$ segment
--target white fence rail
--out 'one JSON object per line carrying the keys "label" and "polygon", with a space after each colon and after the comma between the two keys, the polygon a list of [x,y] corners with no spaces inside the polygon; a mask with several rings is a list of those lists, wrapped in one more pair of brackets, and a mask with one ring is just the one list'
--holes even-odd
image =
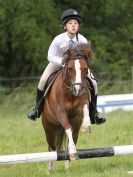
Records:
{"label": "white fence rail", "polygon": [[[4,155],[0,156],[0,164],[12,164],[27,163],[40,162],[45,161],[45,162],[49,161],[53,161],[68,160],[69,159],[69,155],[67,151],[63,151],[59,152],[54,151],[52,152],[42,152],[36,153],[22,154],[8,155]],[[114,156],[129,155],[133,155],[133,145],[126,145],[122,146],[119,146],[105,147],[89,149],[81,149],[77,151],[79,158],[79,159],[94,158],[107,157]]]}
{"label": "white fence rail", "polygon": [[106,112],[112,111],[118,109],[133,110],[133,94],[119,94],[117,95],[110,95],[98,96],[98,101],[97,106],[99,111]]}

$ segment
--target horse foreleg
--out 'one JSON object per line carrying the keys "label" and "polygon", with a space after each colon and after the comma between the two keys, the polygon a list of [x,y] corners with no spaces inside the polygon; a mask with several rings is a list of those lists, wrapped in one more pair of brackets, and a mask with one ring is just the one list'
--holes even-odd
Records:
{"label": "horse foreleg", "polygon": [[69,152],[70,160],[75,160],[79,159],[77,152],[75,143],[74,142],[72,134],[72,130],[70,129],[66,129],[66,133],[68,137],[68,148]]}
{"label": "horse foreleg", "polygon": [[83,108],[83,119],[81,127],[81,131],[83,132],[87,132],[91,133],[91,123],[89,113],[88,105],[86,103]]}

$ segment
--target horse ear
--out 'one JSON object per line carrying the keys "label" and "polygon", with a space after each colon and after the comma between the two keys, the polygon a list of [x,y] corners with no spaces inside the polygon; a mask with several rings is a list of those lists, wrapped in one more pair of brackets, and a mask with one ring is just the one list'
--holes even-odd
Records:
{"label": "horse ear", "polygon": [[66,53],[67,55],[67,59],[68,61],[70,57],[72,52],[72,49],[69,48]]}

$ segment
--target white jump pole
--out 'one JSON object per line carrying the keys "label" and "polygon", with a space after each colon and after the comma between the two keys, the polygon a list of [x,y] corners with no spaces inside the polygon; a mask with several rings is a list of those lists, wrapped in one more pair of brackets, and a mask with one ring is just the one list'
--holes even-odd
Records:
{"label": "white jump pole", "polygon": [[[69,155],[67,151],[63,151],[59,152],[53,151],[55,152],[46,152],[34,153],[24,154],[8,155],[4,155],[0,156],[0,164],[10,164],[27,163],[40,162],[45,161],[45,162],[49,161],[53,161],[68,160],[69,159]],[[90,149],[83,149],[77,150],[79,157],[79,159],[92,158],[107,157],[111,156],[128,155],[133,155],[133,145],[123,145],[125,146],[120,146],[106,147]]]}
{"label": "white jump pole", "polygon": [[55,152],[46,152],[34,153],[20,154],[10,155],[6,155],[0,156],[0,164],[12,164],[25,163],[29,163],[38,162],[47,161],[45,162],[50,161],[56,161],[57,159],[57,152],[53,151]]}

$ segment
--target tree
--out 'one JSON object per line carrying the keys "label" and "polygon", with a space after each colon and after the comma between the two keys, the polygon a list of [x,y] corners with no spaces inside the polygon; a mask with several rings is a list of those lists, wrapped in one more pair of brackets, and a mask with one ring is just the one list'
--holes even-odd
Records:
{"label": "tree", "polygon": [[[107,71],[110,79],[125,79],[130,77],[130,66],[133,65],[133,25],[132,21],[133,17],[133,0],[87,0],[89,1],[73,0],[34,0],[0,0],[0,63],[0,75],[4,77],[30,76],[40,74],[46,65],[47,63],[47,52],[49,45],[53,38],[55,36],[61,32],[60,17],[63,11],[69,8],[77,9],[80,13],[82,17],[82,22],[80,31],[87,39],[92,41],[92,45],[95,47],[96,59],[94,63],[95,68],[99,71]],[[114,75],[112,71],[116,71]]]}
{"label": "tree", "polygon": [[39,71],[43,69],[46,64],[47,60],[47,50],[51,40],[55,34],[58,29],[58,23],[54,7],[54,3],[52,1],[48,0],[43,1],[41,0],[7,0],[3,1],[0,1],[0,38],[2,39],[0,42],[0,46],[2,46],[0,49],[0,59],[1,65],[0,69],[1,73],[0,74],[6,77],[14,77],[28,75],[36,75]]}

